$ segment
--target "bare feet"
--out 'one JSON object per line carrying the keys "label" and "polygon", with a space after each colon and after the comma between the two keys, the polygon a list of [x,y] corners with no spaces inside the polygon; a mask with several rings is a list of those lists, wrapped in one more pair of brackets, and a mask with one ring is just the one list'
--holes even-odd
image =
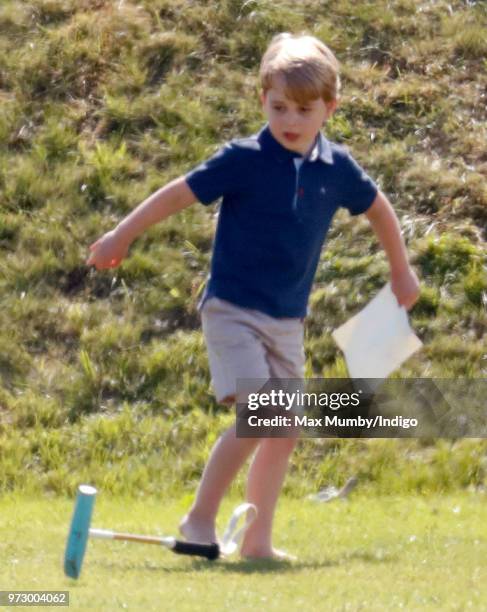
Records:
{"label": "bare feet", "polygon": [[218,542],[216,534],[214,523],[194,518],[188,513],[182,520],[179,526],[179,530],[186,540],[192,542],[205,544]]}
{"label": "bare feet", "polygon": [[296,561],[297,557],[291,554],[281,550],[273,548],[269,549],[264,549],[244,550],[242,547],[241,553],[241,557],[247,560],[265,560],[288,561]]}

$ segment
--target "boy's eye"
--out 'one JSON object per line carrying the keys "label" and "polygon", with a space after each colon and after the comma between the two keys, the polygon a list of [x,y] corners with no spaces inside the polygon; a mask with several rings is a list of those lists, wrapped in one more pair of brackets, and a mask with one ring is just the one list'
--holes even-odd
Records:
{"label": "boy's eye", "polygon": [[307,113],[311,111],[311,109],[307,107],[303,107],[299,110],[301,110],[301,112]]}

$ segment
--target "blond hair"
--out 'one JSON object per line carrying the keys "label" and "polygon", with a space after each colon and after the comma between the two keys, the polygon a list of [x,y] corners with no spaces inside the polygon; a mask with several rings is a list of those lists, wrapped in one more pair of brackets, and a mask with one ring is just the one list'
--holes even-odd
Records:
{"label": "blond hair", "polygon": [[286,96],[299,104],[303,104],[313,99],[321,98],[326,102],[330,102],[338,98],[340,87],[339,64],[333,53],[326,45],[316,38],[310,35],[294,35],[287,33],[282,33],[273,38],[261,61],[259,75],[260,85],[264,94],[271,88],[276,77],[282,77],[284,81],[284,92]]}

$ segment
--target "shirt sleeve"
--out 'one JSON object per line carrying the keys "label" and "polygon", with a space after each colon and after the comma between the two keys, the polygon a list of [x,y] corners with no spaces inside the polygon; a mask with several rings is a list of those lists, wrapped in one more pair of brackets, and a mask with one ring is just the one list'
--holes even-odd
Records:
{"label": "shirt sleeve", "polygon": [[198,200],[205,205],[208,205],[221,197],[237,191],[244,175],[242,167],[242,155],[237,146],[230,142],[221,147],[214,155],[193,169],[185,175],[185,179],[188,185]]}
{"label": "shirt sleeve", "polygon": [[367,211],[374,201],[379,189],[375,183],[347,151],[343,159],[343,167],[342,171],[343,183],[343,187],[342,206],[348,209],[352,216],[358,215]]}

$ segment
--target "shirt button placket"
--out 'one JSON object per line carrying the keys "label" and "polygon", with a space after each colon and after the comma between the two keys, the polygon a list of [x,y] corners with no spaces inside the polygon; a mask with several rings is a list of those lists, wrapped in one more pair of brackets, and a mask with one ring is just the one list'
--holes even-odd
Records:
{"label": "shirt button placket", "polygon": [[299,221],[302,221],[299,211],[300,205],[299,200],[303,199],[304,193],[304,189],[300,185],[300,172],[302,168],[302,164],[296,167],[296,181],[294,197],[293,202],[293,209]]}

